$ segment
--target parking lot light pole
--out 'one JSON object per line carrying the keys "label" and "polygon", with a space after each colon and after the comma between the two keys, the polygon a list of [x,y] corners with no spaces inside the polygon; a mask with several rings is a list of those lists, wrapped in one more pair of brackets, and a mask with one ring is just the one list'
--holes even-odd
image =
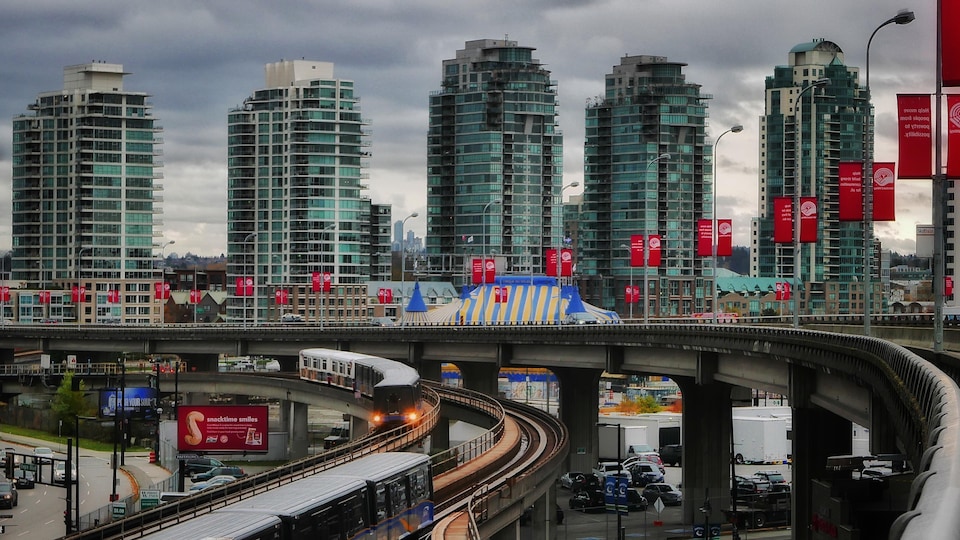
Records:
{"label": "parking lot light pole", "polygon": [[622,517],[620,505],[621,501],[619,494],[620,483],[624,481],[623,474],[623,469],[621,449],[622,447],[621,432],[622,434],[621,424],[617,423],[598,423],[598,427],[611,428],[617,429],[617,462],[618,466],[614,484],[614,491],[613,496],[615,509],[617,517],[617,540],[625,540],[625,530],[622,524]]}

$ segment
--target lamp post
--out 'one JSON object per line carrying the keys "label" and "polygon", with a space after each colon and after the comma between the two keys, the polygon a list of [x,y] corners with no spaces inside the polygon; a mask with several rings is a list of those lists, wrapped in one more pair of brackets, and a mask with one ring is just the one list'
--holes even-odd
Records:
{"label": "lamp post", "polygon": [[[248,319],[247,308],[246,290],[247,270],[248,270],[246,257],[245,256],[243,269],[244,275],[243,284],[245,297],[244,298],[243,313],[244,311],[243,326],[246,327]],[[248,255],[250,251],[249,246],[250,242],[257,238],[257,232],[251,232],[243,239],[244,249],[244,254]],[[253,289],[254,305],[254,311],[256,308],[256,280],[254,275]],[[254,260],[252,264],[255,274],[256,270],[256,261]]]}
{"label": "lamp post", "polygon": [[718,136],[713,149],[713,178],[712,201],[712,269],[713,273],[712,302],[711,306],[713,315],[713,324],[717,324],[718,299],[717,296],[717,254],[719,237],[716,201],[718,185],[717,178],[717,149],[722,138],[728,133],[739,133],[743,131],[743,125],[737,124],[723,132]]}
{"label": "lamp post", "polygon": [[[648,300],[648,275],[649,245],[647,231],[646,196],[649,191],[645,186],[643,193],[644,204],[643,215],[643,271],[643,287],[644,291],[642,296],[644,305],[643,308],[643,321],[644,325],[648,324],[649,303]],[[646,170],[649,172],[650,168],[663,160],[667,160],[671,158],[670,153],[663,153],[648,162]],[[656,179],[659,180],[659,168]]]}
{"label": "lamp post", "polygon": [[[481,232],[482,240],[481,267],[480,271],[481,275],[481,284],[485,286],[486,268],[486,255],[489,242],[486,235],[486,214],[491,205],[497,204],[501,204],[501,199],[494,199],[485,205],[481,213]],[[485,325],[484,309],[484,305],[481,305],[481,318],[480,316],[481,325]],[[485,290],[481,290],[481,297],[485,298],[486,292]]]}
{"label": "lamp post", "polygon": [[[617,517],[617,532],[616,536],[617,540],[623,540],[625,537],[625,532],[622,524],[621,505],[622,499],[625,498],[626,492],[621,497],[621,483],[627,482],[623,471],[621,450],[622,446],[621,436],[622,432],[621,424],[617,423],[601,423],[596,424],[600,427],[609,428],[615,428],[617,431],[617,461],[618,465],[613,490],[614,504]],[[624,490],[629,486],[623,486]]]}
{"label": "lamp post", "polygon": [[160,305],[160,322],[161,326],[165,324],[165,302],[163,296],[165,277],[165,262],[164,251],[167,246],[175,244],[175,240],[170,240],[170,241],[160,244],[160,259],[159,263],[160,283],[161,288],[159,301]]}
{"label": "lamp post", "polygon": [[81,293],[81,275],[82,255],[85,251],[89,251],[92,249],[88,247],[83,247],[78,251],[77,256],[76,276],[77,288],[77,296],[76,313],[77,325],[80,326],[81,322],[81,311],[84,298],[85,295]]}
{"label": "lamp post", "polygon": [[[320,328],[322,331],[327,308],[327,299],[328,293],[323,291],[323,268],[321,265],[321,306],[319,319],[320,323]],[[326,237],[326,233],[333,230],[337,227],[337,223],[332,223],[326,226],[321,232],[321,236],[324,240]],[[333,273],[336,273],[336,242],[334,242],[333,250]]]}
{"label": "lamp post", "polygon": [[629,318],[633,320],[633,303],[637,300],[634,298],[633,279],[633,267],[631,259],[632,254],[630,246],[626,244],[622,244],[618,247],[627,251],[627,260],[629,268],[629,279],[630,301],[628,302],[629,306]]}
{"label": "lamp post", "polygon": [[[800,234],[801,218],[800,203],[802,151],[802,100],[803,94],[810,90],[830,83],[830,78],[820,78],[812,82],[798,93],[796,102],[795,141],[795,153],[793,205],[794,222],[793,227],[793,238],[794,244],[793,249],[794,269],[792,298],[793,302],[793,328],[799,328],[799,304],[801,269],[801,251]],[[811,126],[815,126],[815,119],[811,113]],[[811,110],[813,107],[813,98],[811,98]]]}
{"label": "lamp post", "polygon": [[401,326],[405,324],[403,316],[404,314],[404,304],[405,268],[405,263],[404,228],[407,220],[418,217],[418,212],[414,212],[401,220],[400,235],[400,243],[399,241],[401,264],[401,278],[400,297],[399,310]]}
{"label": "lamp post", "polygon": [[563,204],[563,192],[569,188],[574,188],[579,186],[579,182],[574,181],[566,185],[562,186],[558,194],[557,203],[557,214],[559,219],[558,234],[558,240],[556,256],[556,273],[558,294],[557,305],[557,325],[562,324],[561,315],[562,287],[561,265],[563,242],[563,214],[562,210]]}
{"label": "lamp post", "polygon": [[915,18],[914,11],[902,10],[895,16],[888,19],[874,29],[869,38],[866,49],[865,78],[865,87],[866,93],[863,138],[863,163],[862,176],[864,241],[863,274],[864,296],[864,335],[870,336],[871,332],[872,290],[872,258],[870,254],[873,242],[872,238],[873,186],[873,139],[871,131],[872,118],[870,88],[870,48],[874,37],[881,28],[891,24],[903,25],[912,22]]}

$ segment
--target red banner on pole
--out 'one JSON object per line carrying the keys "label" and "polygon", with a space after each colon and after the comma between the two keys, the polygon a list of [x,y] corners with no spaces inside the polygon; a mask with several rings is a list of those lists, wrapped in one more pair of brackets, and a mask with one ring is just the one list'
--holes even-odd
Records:
{"label": "red banner on pole", "polygon": [[546,266],[545,271],[546,276],[551,277],[556,277],[558,269],[558,255],[556,249],[551,248],[546,250],[546,257],[545,262]]}
{"label": "red banner on pole", "polygon": [[86,291],[85,287],[81,286],[72,286],[71,296],[73,303],[81,303],[85,301]]}
{"label": "red banner on pole", "polygon": [[899,140],[899,179],[927,179],[932,177],[932,170],[931,159],[933,146],[932,129],[931,98],[928,94],[912,94],[908,95],[900,94],[898,98]]}
{"label": "red banner on pole", "polygon": [[10,289],[8,286],[2,286],[0,289],[0,301],[4,302],[8,302],[11,300]]}
{"label": "red banner on pole", "polygon": [[948,179],[956,179],[960,178],[960,94],[951,94],[947,96],[948,122],[947,153],[946,174]]}
{"label": "red banner on pole", "polygon": [[567,277],[572,276],[573,272],[573,253],[572,249],[565,248],[561,250],[561,276]]}
{"label": "red banner on pole", "polygon": [[839,162],[839,190],[838,199],[839,205],[838,220],[843,221],[863,221],[862,174],[863,162]]}
{"label": "red banner on pole", "polygon": [[318,292],[321,290],[322,286],[321,273],[316,271],[311,273],[311,288],[312,292]]}
{"label": "red banner on pole", "polygon": [[494,293],[495,303],[507,303],[509,299],[508,287],[494,287]]}
{"label": "red banner on pole", "polygon": [[659,267],[662,259],[661,252],[661,237],[658,235],[648,235],[649,255],[648,253],[647,262],[649,267]]}
{"label": "red banner on pole", "polygon": [[629,304],[634,303],[633,287],[629,284],[624,287],[624,297],[625,303]]}
{"label": "red banner on pole", "polygon": [[895,163],[891,162],[874,163],[873,172],[873,202],[872,215],[873,221],[895,221]]}
{"label": "red banner on pole", "polygon": [[494,283],[496,276],[496,265],[494,259],[484,259],[484,279],[486,283]]}
{"label": "red banner on pole", "polygon": [[277,289],[275,292],[275,302],[279,305],[285,305],[289,304],[289,291],[285,289]]}
{"label": "red banner on pole", "polygon": [[630,255],[631,259],[630,263],[632,267],[644,267],[644,247],[645,243],[643,235],[631,235],[630,244]]}
{"label": "red banner on pole", "polygon": [[120,299],[120,295],[119,290],[107,290],[107,303],[119,303]]}
{"label": "red banner on pole", "polygon": [[[473,258],[471,262],[472,283],[476,285],[481,283],[483,279],[483,260],[481,259]],[[547,266],[549,270],[549,263]],[[548,252],[548,258],[549,256],[549,250]]]}
{"label": "red banner on pole", "polygon": [[941,22],[940,34],[941,64],[941,73],[942,85],[946,87],[960,86],[960,33],[957,32],[956,23],[960,18],[960,3],[949,0],[940,0],[940,6],[941,12],[940,16]]}
{"label": "red banner on pole", "polygon": [[723,257],[732,256],[732,219],[718,219],[717,231],[717,255]]}
{"label": "red banner on pole", "polygon": [[790,282],[777,282],[775,285],[776,294],[775,297],[776,300],[790,300],[791,292]]}
{"label": "red banner on pole", "polygon": [[816,197],[801,197],[800,206],[800,239],[801,243],[815,243],[817,240],[817,230],[818,202]]}
{"label": "red banner on pole", "polygon": [[332,277],[330,272],[324,272],[322,275],[322,292],[330,292],[332,285]]}
{"label": "red banner on pole", "polygon": [[161,299],[165,300],[170,298],[170,284],[166,282],[154,282],[155,295],[155,299]]}
{"label": "red banner on pole", "polygon": [[774,223],[774,243],[793,243],[793,223],[794,219],[792,211],[792,197],[782,197],[774,197],[774,213],[773,217]]}
{"label": "red banner on pole", "polygon": [[235,296],[245,296],[245,285],[244,287],[245,278],[241,277],[237,277],[235,281]]}
{"label": "red banner on pole", "polygon": [[393,302],[392,289],[388,288],[379,288],[378,291],[378,299],[381,304],[390,304]]}
{"label": "red banner on pole", "polygon": [[954,284],[952,276],[945,276],[945,283],[944,292],[945,296],[950,296],[953,294],[953,290]]}
{"label": "red banner on pole", "polygon": [[194,304],[199,304],[202,298],[202,291],[198,289],[191,289],[189,299],[189,303]]}
{"label": "red banner on pole", "polygon": [[38,292],[38,300],[40,304],[49,304],[51,300],[51,295],[50,291],[43,290]]}
{"label": "red banner on pole", "polygon": [[712,256],[713,250],[712,252],[713,233],[712,220],[708,219],[698,219],[697,224],[697,235],[698,239],[697,244],[697,256]]}

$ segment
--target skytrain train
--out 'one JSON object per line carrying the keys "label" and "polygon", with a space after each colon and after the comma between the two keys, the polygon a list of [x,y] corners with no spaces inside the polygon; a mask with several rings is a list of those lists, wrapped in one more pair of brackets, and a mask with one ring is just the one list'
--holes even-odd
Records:
{"label": "skytrain train", "polygon": [[416,370],[402,363],[378,357],[344,351],[317,348],[300,350],[299,369],[300,378],[353,391],[373,400],[374,410],[369,421],[373,427],[392,426],[418,422],[422,415],[422,406],[420,378]]}
{"label": "skytrain train", "polygon": [[305,540],[309,539],[350,540],[365,538],[389,540],[410,540],[427,538],[433,525],[434,511],[432,476],[429,456],[405,452],[389,452],[370,455],[248,498],[214,511],[165,528],[141,537],[150,540],[212,539],[221,540]]}

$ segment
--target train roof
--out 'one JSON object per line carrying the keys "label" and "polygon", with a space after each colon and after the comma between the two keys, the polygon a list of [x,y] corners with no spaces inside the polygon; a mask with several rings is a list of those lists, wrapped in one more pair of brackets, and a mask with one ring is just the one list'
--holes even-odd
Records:
{"label": "train roof", "polygon": [[300,354],[324,357],[336,360],[348,361],[360,365],[369,366],[383,374],[384,379],[375,386],[402,386],[418,384],[420,374],[413,368],[401,362],[380,357],[347,351],[318,348],[300,350]]}
{"label": "train roof", "polygon": [[369,455],[349,462],[319,474],[318,476],[335,476],[347,478],[359,478],[371,481],[379,481],[396,475],[411,468],[425,464],[430,461],[430,457],[426,455],[412,452],[388,452]]}
{"label": "train roof", "polygon": [[141,537],[150,540],[180,540],[184,539],[209,540],[230,540],[236,538],[249,538],[251,534],[259,534],[270,531],[277,531],[278,536],[283,522],[276,516],[265,514],[245,513],[236,513],[220,510],[195,517]]}
{"label": "train roof", "polygon": [[293,515],[298,514],[305,508],[309,508],[325,501],[332,500],[363,488],[366,483],[361,479],[339,479],[332,482],[326,473],[318,473],[267,491],[258,495],[241,500],[226,507],[224,511],[256,511],[274,513],[281,515]]}

